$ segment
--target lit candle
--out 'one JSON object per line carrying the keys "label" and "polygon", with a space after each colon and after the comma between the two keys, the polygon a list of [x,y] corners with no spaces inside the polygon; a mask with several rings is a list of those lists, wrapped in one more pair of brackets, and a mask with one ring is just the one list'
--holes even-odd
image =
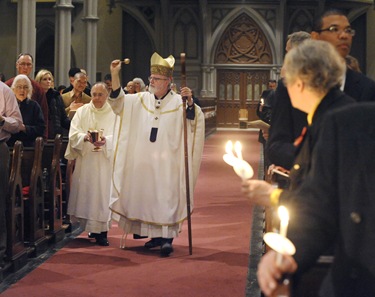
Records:
{"label": "lit candle", "polygon": [[252,168],[249,163],[244,160],[243,161],[242,152],[242,146],[240,142],[236,141],[234,149],[236,153],[237,157],[234,155],[233,150],[233,145],[232,141],[228,141],[225,148],[226,154],[223,155],[223,159],[228,165],[232,166],[237,175],[243,179],[241,180],[246,180],[251,178],[253,176],[254,172]]}
{"label": "lit candle", "polygon": [[278,209],[278,213],[280,220],[280,235],[286,237],[287,233],[287,231],[289,220],[289,214],[287,208],[283,206],[280,206]]}
{"label": "lit candle", "polygon": [[235,144],[235,151],[238,158],[238,159],[243,160],[242,153],[242,146],[240,142],[238,141],[236,141]]}
{"label": "lit candle", "polygon": [[[278,209],[278,213],[280,220],[280,232],[279,230],[280,235],[284,238],[286,238],[289,220],[289,214],[287,208],[283,206],[280,206]],[[276,262],[277,266],[281,266],[282,260],[282,258],[284,251],[282,253],[278,253],[277,256]]]}
{"label": "lit candle", "polygon": [[227,154],[232,155],[233,155],[233,146],[232,141],[229,140],[226,144],[225,150]]}

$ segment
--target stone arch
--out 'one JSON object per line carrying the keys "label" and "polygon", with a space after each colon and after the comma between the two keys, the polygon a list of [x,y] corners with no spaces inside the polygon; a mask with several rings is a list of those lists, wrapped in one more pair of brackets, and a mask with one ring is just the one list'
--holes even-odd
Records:
{"label": "stone arch", "polygon": [[37,25],[36,42],[37,40],[36,49],[36,54],[35,61],[36,59],[35,71],[36,73],[41,69],[47,69],[53,72],[54,68],[55,44],[55,38],[54,23],[47,20],[44,20]]}
{"label": "stone arch", "polygon": [[171,34],[175,35],[172,39],[173,42],[172,47],[172,51],[175,56],[177,56],[182,52],[186,52],[187,56],[191,59],[199,59],[201,54],[200,53],[201,44],[199,36],[199,21],[197,17],[197,13],[190,8],[184,7],[178,11],[174,17],[173,23],[174,25],[170,27],[173,28]]}
{"label": "stone arch", "polygon": [[272,61],[275,61],[277,56],[276,53],[276,38],[274,30],[265,21],[261,15],[251,8],[247,9],[242,8],[238,8],[229,13],[216,28],[216,29],[212,36],[211,51],[211,56],[209,57],[210,63],[215,64],[215,59],[218,47],[226,31],[230,29],[230,27],[234,21],[241,17],[243,17],[249,20],[258,27],[258,31],[263,35],[268,45],[269,52],[272,57]]}
{"label": "stone arch", "polygon": [[214,61],[215,64],[273,64],[273,59],[269,42],[258,24],[256,24],[247,14],[242,13],[228,25],[221,38],[216,49]]}
{"label": "stone arch", "polygon": [[[123,11],[132,16],[139,24],[143,29],[147,35],[150,40],[153,41],[156,39],[155,24],[150,23],[144,16],[141,11],[138,10],[136,6],[125,5],[125,4],[120,3],[119,6],[122,10]],[[148,7],[142,7],[145,11]],[[156,47],[155,43],[154,45],[153,43],[153,47]],[[152,10],[150,7],[150,11]],[[142,12],[145,13],[144,11]]]}
{"label": "stone arch", "polygon": [[122,34],[123,46],[121,51],[124,58],[131,58],[131,63],[126,68],[122,70],[122,82],[124,85],[135,77],[141,77],[147,85],[147,78],[149,74],[149,63],[145,61],[150,57],[157,47],[158,38],[156,38],[155,7],[139,6],[131,6],[123,4],[119,5],[122,10],[123,15],[122,28],[121,30]]}
{"label": "stone arch", "polygon": [[287,31],[287,35],[294,32],[302,31],[311,32],[314,18],[314,11],[309,11],[308,9],[300,8],[302,9],[297,9],[290,14],[290,19],[289,26]]}

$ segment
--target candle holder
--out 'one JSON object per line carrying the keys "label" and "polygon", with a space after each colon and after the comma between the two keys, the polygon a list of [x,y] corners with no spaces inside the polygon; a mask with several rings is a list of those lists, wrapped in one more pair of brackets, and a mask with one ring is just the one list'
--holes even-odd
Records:
{"label": "candle holder", "polygon": [[[294,255],[296,251],[296,249],[294,245],[289,239],[282,235],[274,232],[269,232],[264,235],[264,240],[268,246],[269,246],[279,254],[282,255]],[[280,264],[282,263],[277,263]]]}

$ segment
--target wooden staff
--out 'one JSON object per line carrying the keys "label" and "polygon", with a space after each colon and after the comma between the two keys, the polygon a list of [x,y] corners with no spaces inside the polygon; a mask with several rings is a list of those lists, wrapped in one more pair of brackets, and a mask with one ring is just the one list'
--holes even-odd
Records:
{"label": "wooden staff", "polygon": [[[189,254],[192,255],[192,241],[191,218],[191,214],[190,195],[189,172],[188,153],[187,130],[186,108],[187,96],[182,96],[183,104],[183,110],[184,132],[184,151],[185,161],[186,191],[187,213],[188,228],[189,250]],[[181,65],[181,87],[186,87],[186,75],[185,64],[186,66],[185,59],[185,53],[180,53]]]}

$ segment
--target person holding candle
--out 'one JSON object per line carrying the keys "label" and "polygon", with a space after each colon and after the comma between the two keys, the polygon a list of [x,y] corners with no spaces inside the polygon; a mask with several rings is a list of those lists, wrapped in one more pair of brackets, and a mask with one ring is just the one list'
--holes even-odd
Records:
{"label": "person holding candle", "polygon": [[292,49],[286,56],[284,65],[286,86],[293,106],[307,113],[307,119],[309,126],[298,148],[298,154],[290,174],[290,186],[288,190],[275,189],[272,185],[264,181],[253,180],[244,182],[242,188],[243,191],[253,203],[255,203],[266,206],[275,206],[279,204],[284,204],[296,199],[296,193],[311,169],[312,154],[320,133],[323,128],[322,124],[325,116],[330,111],[349,104],[354,105],[355,100],[346,95],[339,89],[345,69],[345,62],[338,54],[334,47],[329,42],[314,40],[306,40],[300,45]]}
{"label": "person holding candle", "polygon": [[371,157],[375,151],[375,103],[362,103],[338,109],[327,114],[324,121],[322,130],[312,156],[311,170],[300,188],[294,192],[295,198],[287,204],[290,214],[290,219],[288,229],[288,237],[294,244],[296,248],[296,253],[293,257],[284,255],[281,265],[277,266],[275,262],[275,251],[268,252],[262,259],[258,267],[258,281],[262,290],[267,296],[271,294],[277,286],[277,282],[284,273],[295,273],[294,278],[298,279],[310,268],[314,265],[318,257],[330,246],[334,246],[334,260],[329,273],[323,283],[321,289],[320,296],[349,297],[357,297],[375,296],[375,216],[375,202],[374,198],[375,186],[375,159]]}
{"label": "person holding candle", "polygon": [[[190,197],[193,211],[193,191],[198,175],[204,143],[204,116],[202,110],[193,101],[191,90],[187,87],[181,88],[181,95],[170,89],[175,59],[171,56],[163,59],[159,54],[153,53],[150,63],[149,92],[142,92],[135,94],[125,94],[120,85],[119,73],[121,69],[121,60],[115,60],[111,63],[112,85],[113,89],[109,101],[115,113],[121,117],[121,121],[114,172],[114,197],[111,208],[124,232],[132,234],[135,239],[147,237],[152,239],[145,243],[146,249],[159,248],[161,256],[169,256],[173,249],[172,244],[173,238],[178,236],[183,222],[187,217],[185,162],[184,155],[184,120],[187,126],[187,145],[188,149]],[[187,106],[183,105],[182,96],[187,97]],[[183,117],[184,112],[186,108],[186,118]]]}
{"label": "person holding candle", "polygon": [[290,173],[290,186],[288,190],[276,189],[270,184],[264,181],[257,180],[245,181],[242,188],[243,192],[248,196],[252,202],[266,206],[278,205],[279,201],[283,202],[293,198],[295,190],[302,184],[304,179],[311,167],[311,156],[320,131],[322,128],[322,121],[327,112],[355,102],[352,98],[344,94],[339,88],[345,69],[345,62],[338,54],[332,45],[324,41],[310,40],[306,40],[303,44],[292,49],[286,56],[284,65],[285,73],[285,82],[294,107],[299,109],[306,113],[309,126],[304,136],[300,141],[295,162]]}

